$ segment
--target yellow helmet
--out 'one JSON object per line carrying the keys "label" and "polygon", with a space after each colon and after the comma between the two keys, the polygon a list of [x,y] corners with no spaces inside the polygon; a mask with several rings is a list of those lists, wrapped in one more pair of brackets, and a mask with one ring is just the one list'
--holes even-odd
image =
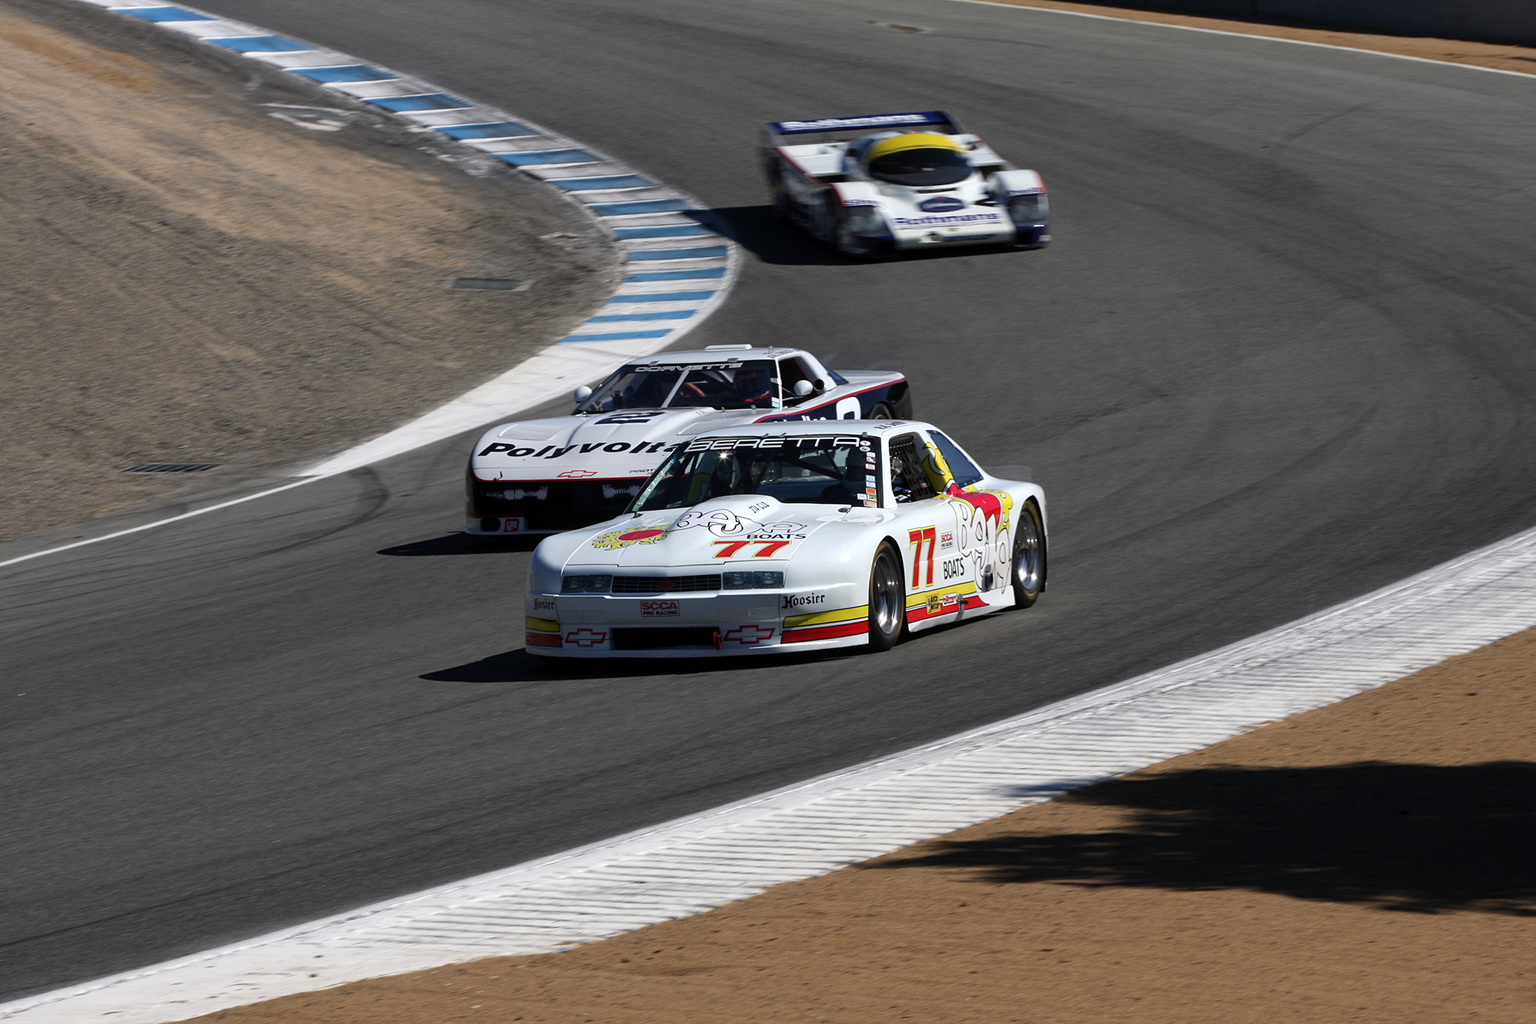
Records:
{"label": "yellow helmet", "polygon": [[878,141],[868,149],[866,159],[870,161],[899,152],[915,149],[938,149],[961,153],[966,152],[960,145],[947,136],[933,133],[918,133],[914,132],[897,135]]}

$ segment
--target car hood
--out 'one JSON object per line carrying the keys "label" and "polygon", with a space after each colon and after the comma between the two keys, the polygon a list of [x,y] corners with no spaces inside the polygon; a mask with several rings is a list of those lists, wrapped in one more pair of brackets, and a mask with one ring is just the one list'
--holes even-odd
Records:
{"label": "car hood", "polygon": [[723,568],[761,568],[790,557],[811,535],[835,523],[874,524],[890,516],[880,511],[823,504],[786,504],[761,495],[736,495],[708,501],[687,509],[641,513],[580,532],[565,566],[597,569],[697,567],[718,571]]}
{"label": "car hood", "polygon": [[753,422],[778,410],[724,410],[691,408],[660,410],[629,410],[605,414],[560,417],[504,424],[484,433],[471,456],[471,471],[479,480],[532,480],[647,477],[666,456],[688,438],[707,430]]}

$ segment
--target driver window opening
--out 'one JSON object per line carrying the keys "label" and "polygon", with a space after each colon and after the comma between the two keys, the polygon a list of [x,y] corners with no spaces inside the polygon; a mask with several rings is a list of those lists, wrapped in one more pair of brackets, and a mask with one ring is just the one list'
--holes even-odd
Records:
{"label": "driver window opening", "polygon": [[890,449],[890,479],[895,499],[898,504],[934,498],[940,491],[935,488],[930,468],[924,465],[932,462],[927,457],[926,445],[922,445],[917,435],[909,434],[891,440]]}
{"label": "driver window opening", "polygon": [[766,359],[693,366],[648,364],[626,366],[613,374],[576,406],[575,413],[599,413],[628,410],[699,407],[730,409],[759,408],[779,408],[780,402],[776,362]]}

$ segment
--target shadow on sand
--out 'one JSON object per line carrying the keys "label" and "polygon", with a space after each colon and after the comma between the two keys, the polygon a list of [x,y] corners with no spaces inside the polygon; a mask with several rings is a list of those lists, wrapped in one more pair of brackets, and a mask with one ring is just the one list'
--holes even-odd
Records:
{"label": "shadow on sand", "polygon": [[974,869],[985,881],[1158,888],[1189,891],[1241,889],[1420,913],[1468,910],[1536,917],[1536,764],[1507,761],[1463,766],[1439,766],[1371,762],[1311,768],[1211,768],[1123,779],[1079,790],[1066,799],[1125,810],[1126,823],[1110,831],[1081,834],[1019,834],[983,840],[939,843],[918,856],[881,863],[880,868],[946,867]]}

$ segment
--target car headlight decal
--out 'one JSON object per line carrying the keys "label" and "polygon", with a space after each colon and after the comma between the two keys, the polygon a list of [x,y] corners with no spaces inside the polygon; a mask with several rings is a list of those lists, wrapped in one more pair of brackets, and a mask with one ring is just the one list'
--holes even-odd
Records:
{"label": "car headlight decal", "polygon": [[572,574],[563,576],[561,580],[561,592],[566,594],[579,593],[607,593],[611,590],[613,578],[611,574]]}
{"label": "car headlight decal", "polygon": [[782,589],[784,585],[784,573],[780,571],[732,571],[722,573],[721,590],[770,589]]}
{"label": "car headlight decal", "polygon": [[869,206],[856,206],[848,209],[846,215],[848,227],[856,234],[865,235],[877,234],[886,232],[884,219],[877,207]]}
{"label": "car headlight decal", "polygon": [[1045,223],[1048,218],[1048,200],[1045,193],[1009,196],[1008,208],[1011,219],[1017,226],[1033,226]]}

